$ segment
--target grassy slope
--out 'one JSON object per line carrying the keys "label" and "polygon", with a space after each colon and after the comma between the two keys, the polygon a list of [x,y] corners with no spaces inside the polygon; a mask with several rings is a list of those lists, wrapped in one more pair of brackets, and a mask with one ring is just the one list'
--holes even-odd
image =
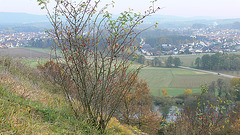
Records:
{"label": "grassy slope", "polygon": [[44,90],[40,90],[33,87],[27,82],[22,83],[14,80],[10,75],[4,74],[0,74],[1,79],[0,94],[1,98],[0,102],[1,106],[0,110],[1,128],[0,133],[13,134],[21,133],[26,134],[67,134],[76,133],[80,134],[89,133],[97,134],[97,130],[88,125],[81,119],[77,120],[72,113],[69,108],[64,99],[61,95],[55,94],[51,94]]}
{"label": "grassy slope", "polygon": [[[68,120],[70,121],[63,121],[63,119],[68,119],[64,118],[70,113],[63,113],[59,110],[55,110],[48,107],[44,106],[38,102],[33,102],[29,100],[26,100],[20,96],[15,94],[11,91],[3,88],[4,87],[0,87],[1,98],[0,102],[1,106],[0,110],[1,118],[1,133],[12,134],[53,134],[60,133],[64,134],[71,133],[74,129],[70,129],[73,121],[76,121],[73,119]],[[78,133],[81,133],[80,129]]]}
{"label": "grassy slope", "polygon": [[[96,128],[91,126],[87,124],[84,115],[78,119],[74,116],[65,99],[63,95],[55,90],[51,85],[40,81],[35,84],[31,81],[24,77],[23,78],[23,74],[19,74],[19,71],[15,69],[12,74],[0,73],[0,134],[99,134]],[[109,123],[107,130],[107,134],[141,134],[137,128],[120,124],[114,117]]]}

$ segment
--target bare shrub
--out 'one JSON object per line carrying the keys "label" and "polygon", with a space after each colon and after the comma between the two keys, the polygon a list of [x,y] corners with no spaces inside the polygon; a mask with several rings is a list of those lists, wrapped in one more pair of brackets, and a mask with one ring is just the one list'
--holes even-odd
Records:
{"label": "bare shrub", "polygon": [[[136,59],[135,52],[139,47],[133,45],[134,42],[139,33],[146,29],[143,29],[137,32],[136,27],[143,22],[144,18],[154,13],[159,9],[154,7],[154,0],[152,3],[153,5],[146,11],[144,15],[133,13],[132,10],[122,12],[120,16],[115,19],[113,19],[111,15],[106,9],[115,3],[107,4],[102,8],[98,8],[100,0],[96,1],[88,0],[78,3],[67,0],[57,0],[52,14],[48,8],[47,3],[43,0],[38,0],[40,5],[47,10],[50,22],[54,28],[48,31],[49,35],[54,41],[56,46],[54,47],[57,56],[57,50],[60,49],[62,54],[62,59],[57,57],[56,62],[57,64],[62,63],[66,64],[66,68],[64,68],[64,72],[57,72],[60,74],[57,76],[62,82],[65,94],[73,108],[73,109],[82,108],[84,113],[88,118],[88,122],[98,127],[98,129],[103,131],[124,98],[130,91],[133,85],[132,84],[135,80],[135,78],[141,67],[135,68],[130,68],[131,62],[132,59]],[[68,83],[64,82],[65,80],[64,74],[66,74],[70,77]],[[70,91],[70,84],[74,89]],[[75,100],[71,100],[74,94]],[[80,115],[76,110],[76,116]]]}

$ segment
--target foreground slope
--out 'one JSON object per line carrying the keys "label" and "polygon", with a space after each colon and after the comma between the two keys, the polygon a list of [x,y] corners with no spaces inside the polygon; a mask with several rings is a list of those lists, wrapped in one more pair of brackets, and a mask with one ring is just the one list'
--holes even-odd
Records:
{"label": "foreground slope", "polygon": [[[19,63],[13,60],[9,60],[4,60],[0,60],[1,69],[0,72],[0,120],[0,134],[99,134],[96,128],[90,125],[88,125],[84,116],[76,118],[65,100],[63,94],[60,93],[56,87],[49,82],[42,78],[39,72],[35,69]],[[110,122],[107,129],[106,134],[141,134],[137,128],[132,127],[123,125],[119,123],[117,119],[113,118]]]}

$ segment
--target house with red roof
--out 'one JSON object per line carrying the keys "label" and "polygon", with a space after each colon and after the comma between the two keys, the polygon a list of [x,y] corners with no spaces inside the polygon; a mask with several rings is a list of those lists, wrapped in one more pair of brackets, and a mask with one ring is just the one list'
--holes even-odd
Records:
{"label": "house with red roof", "polygon": [[5,48],[9,48],[5,45],[2,45],[0,42],[0,47],[1,49]]}
{"label": "house with red roof", "polygon": [[14,47],[12,43],[6,43],[6,46],[9,48],[13,48]]}

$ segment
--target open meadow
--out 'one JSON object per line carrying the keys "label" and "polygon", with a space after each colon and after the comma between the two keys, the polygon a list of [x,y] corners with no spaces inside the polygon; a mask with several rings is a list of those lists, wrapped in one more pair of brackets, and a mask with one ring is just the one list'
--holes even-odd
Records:
{"label": "open meadow", "polygon": [[[181,61],[183,66],[192,67],[193,67],[195,62],[196,58],[200,57],[200,58],[205,54],[190,54],[186,55],[172,55],[172,57],[176,57],[180,58]],[[164,55],[162,56],[156,58],[158,58],[162,61],[165,62],[169,56]]]}
{"label": "open meadow", "polygon": [[27,64],[31,66],[32,67],[36,67],[40,61],[41,64],[48,62],[46,61],[50,59],[55,57],[52,55],[50,55],[50,49],[32,48],[9,48],[7,49],[0,49],[0,58],[3,57],[10,56],[8,57],[16,58],[20,60],[25,64]]}
{"label": "open meadow", "polygon": [[240,71],[216,71],[223,74],[226,74],[235,76],[240,77]]}
{"label": "open meadow", "polygon": [[188,70],[184,69],[176,68],[161,68],[147,67],[143,69],[142,69],[139,74],[139,78],[145,80],[147,83],[150,89],[152,94],[157,96],[158,95],[162,95],[162,88],[166,88],[169,96],[175,96],[181,94],[183,94],[185,89],[192,89],[194,93],[195,92],[200,92],[201,85],[208,84],[212,82],[212,81],[216,81],[217,79],[221,78],[225,80],[229,80],[230,82],[230,79],[220,76],[205,73]]}
{"label": "open meadow", "polygon": [[[146,67],[141,70],[139,74],[139,78],[146,81],[149,87],[152,94],[157,96],[158,95],[162,95],[162,88],[166,88],[169,96],[175,96],[181,94],[183,94],[185,89],[192,89],[194,93],[195,92],[200,92],[200,86],[203,84],[208,84],[212,82],[212,81],[216,81],[219,78],[226,79],[228,79],[223,77],[215,75],[189,70],[177,68],[168,68],[150,67]],[[29,65],[32,67],[36,67],[39,61],[42,64],[46,62],[50,57],[50,49],[32,48],[12,48],[10,49],[0,49],[0,55],[1,57],[5,56],[9,56],[13,57],[18,58],[24,63]],[[191,58],[188,54],[188,56],[184,56],[180,57],[185,64],[183,65],[188,65],[197,57],[201,55],[191,55]],[[236,75],[238,73],[236,72],[227,72],[229,73],[223,72],[227,74],[232,74]],[[133,66],[133,67],[137,67],[139,66],[136,62]]]}
{"label": "open meadow", "polygon": [[47,58],[54,57],[48,53],[42,52],[39,50],[33,50],[25,48],[10,48],[6,49],[0,49],[0,57],[9,56],[9,57],[18,58]]}
{"label": "open meadow", "polygon": [[[52,50],[49,48],[37,48],[31,47],[27,47],[27,49],[34,51],[35,51],[48,54],[51,55],[49,54],[54,55],[55,55],[55,50],[54,49]],[[61,50],[57,50],[57,55],[59,56],[63,55],[61,53]]]}

